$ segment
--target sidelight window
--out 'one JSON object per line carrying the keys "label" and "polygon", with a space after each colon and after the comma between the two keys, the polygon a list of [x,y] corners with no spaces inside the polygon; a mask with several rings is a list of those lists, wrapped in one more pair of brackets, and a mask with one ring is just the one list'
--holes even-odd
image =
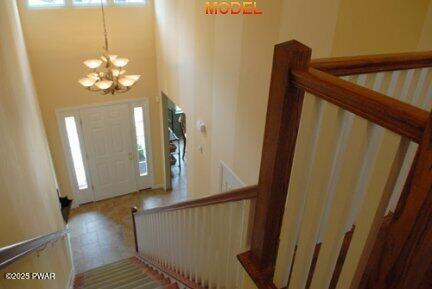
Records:
{"label": "sidelight window", "polygon": [[65,117],[65,121],[67,136],[71,153],[74,169],[75,174],[78,187],[81,190],[87,189],[88,185],[85,171],[82,153],[76,123],[75,117],[71,116],[69,117]]}
{"label": "sidelight window", "polygon": [[144,122],[143,107],[135,107],[134,110],[134,121],[135,125],[136,139],[138,154],[138,164],[140,176],[144,176],[148,174],[148,164],[146,151],[145,138],[145,127]]}

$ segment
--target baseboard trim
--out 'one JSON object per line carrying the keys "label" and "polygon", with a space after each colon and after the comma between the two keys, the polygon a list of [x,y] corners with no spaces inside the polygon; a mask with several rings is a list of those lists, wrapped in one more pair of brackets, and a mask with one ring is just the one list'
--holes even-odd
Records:
{"label": "baseboard trim", "polygon": [[[66,240],[67,244],[68,254],[70,259],[71,269],[69,274],[68,287],[66,288],[70,289],[73,289],[74,287],[75,273],[75,269],[73,257],[72,248],[70,238],[70,230],[67,236]],[[66,224],[66,228],[69,229],[69,224]]]}
{"label": "baseboard trim", "polygon": [[72,263],[72,267],[70,273],[68,282],[67,289],[73,289],[74,287],[75,271]]}

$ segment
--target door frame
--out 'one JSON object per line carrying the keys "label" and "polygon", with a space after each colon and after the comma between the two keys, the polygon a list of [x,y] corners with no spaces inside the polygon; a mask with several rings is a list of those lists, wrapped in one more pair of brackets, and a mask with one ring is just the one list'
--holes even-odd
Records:
{"label": "door frame", "polygon": [[163,149],[164,171],[164,182],[163,187],[166,191],[172,189],[172,177],[171,166],[169,158],[170,153],[169,146],[168,122],[168,116],[167,111],[168,107],[167,104],[167,100],[168,96],[161,90],[161,117],[162,135]]}
{"label": "door frame", "polygon": [[[151,135],[150,115],[149,102],[148,98],[137,98],[133,99],[129,99],[112,101],[78,106],[59,108],[55,110],[58,125],[60,132],[60,136],[67,168],[69,181],[73,189],[72,193],[77,205],[96,201],[93,182],[88,162],[88,156],[82,130],[81,114],[81,110],[97,107],[109,106],[119,104],[128,104],[129,110],[129,116],[131,127],[132,150],[134,150],[136,190],[140,190],[155,187],[154,182],[154,174],[153,155]],[[66,116],[74,116],[77,123],[77,128],[86,176],[87,180],[88,188],[91,192],[90,196],[87,192],[86,196],[76,194],[79,190],[76,179],[75,172],[65,125],[64,120]],[[138,161],[138,152],[136,140],[136,134],[133,111],[133,107],[142,106],[144,110],[143,111],[146,147],[148,163],[148,181],[150,186],[143,186],[142,178],[139,173]]]}

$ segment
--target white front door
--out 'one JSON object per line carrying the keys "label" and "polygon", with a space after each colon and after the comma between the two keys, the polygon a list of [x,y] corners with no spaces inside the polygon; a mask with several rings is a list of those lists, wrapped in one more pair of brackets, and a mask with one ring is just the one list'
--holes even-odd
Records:
{"label": "white front door", "polygon": [[129,193],[137,190],[136,175],[134,156],[134,147],[132,143],[132,132],[129,108],[129,104],[115,104],[89,108],[81,110],[82,126],[85,146],[93,184],[96,201]]}

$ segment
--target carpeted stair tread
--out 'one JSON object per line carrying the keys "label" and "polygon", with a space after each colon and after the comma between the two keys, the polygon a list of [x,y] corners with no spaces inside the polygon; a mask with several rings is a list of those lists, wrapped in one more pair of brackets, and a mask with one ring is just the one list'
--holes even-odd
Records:
{"label": "carpeted stair tread", "polygon": [[95,285],[85,286],[86,289],[115,289],[119,287],[124,286],[131,283],[135,283],[136,281],[140,281],[142,285],[143,284],[147,284],[148,282],[152,282],[152,280],[149,280],[145,275],[143,276],[136,275],[136,276],[129,277],[121,279],[116,280],[114,281],[109,279],[107,282]]}
{"label": "carpeted stair tread", "polygon": [[107,269],[114,268],[115,268],[123,264],[125,264],[130,265],[131,263],[129,259],[124,259],[119,261],[118,261],[105,265],[95,268],[89,270],[84,273],[89,274],[91,274],[103,271]]}
{"label": "carpeted stair tread", "polygon": [[89,272],[85,272],[87,277],[89,278],[95,276],[100,276],[104,274],[107,274],[120,270],[134,269],[136,266],[132,263],[122,263],[115,266],[109,267],[101,269],[101,270]]}
{"label": "carpeted stair tread", "polygon": [[124,282],[133,281],[140,279],[140,280],[146,278],[150,279],[150,278],[141,272],[131,271],[133,272],[128,272],[120,275],[110,276],[104,279],[100,280],[96,281],[98,282],[87,283],[85,279],[84,280],[84,285],[89,289],[97,289],[106,287],[106,286],[111,284],[115,284],[119,286],[123,284]]}
{"label": "carpeted stair tread", "polygon": [[141,269],[133,266],[129,266],[131,267],[126,267],[118,270],[114,270],[109,272],[104,272],[98,275],[86,276],[85,279],[88,282],[95,282],[98,280],[106,278],[124,274],[130,272],[141,272]]}
{"label": "carpeted stair tread", "polygon": [[142,269],[135,267],[129,267],[119,270],[108,272],[104,273],[104,274],[87,277],[87,275],[84,279],[84,283],[86,284],[90,284],[97,283],[108,278],[112,279],[118,276],[122,276],[126,274],[138,273],[136,274],[142,273]]}
{"label": "carpeted stair tread", "polygon": [[150,282],[150,283],[139,285],[135,287],[127,288],[130,289],[152,289],[161,288],[165,288],[166,285],[161,286],[159,283],[154,282]]}
{"label": "carpeted stair tread", "polygon": [[77,275],[75,279],[74,288],[77,289],[157,289],[178,288],[171,286],[171,283],[156,271],[147,266],[135,257],[122,260],[93,269]]}
{"label": "carpeted stair tread", "polygon": [[151,284],[156,284],[157,286],[161,286],[161,285],[150,278],[147,278],[147,280],[139,280],[133,281],[129,283],[116,288],[117,289],[133,289],[138,288],[138,286],[141,286]]}

